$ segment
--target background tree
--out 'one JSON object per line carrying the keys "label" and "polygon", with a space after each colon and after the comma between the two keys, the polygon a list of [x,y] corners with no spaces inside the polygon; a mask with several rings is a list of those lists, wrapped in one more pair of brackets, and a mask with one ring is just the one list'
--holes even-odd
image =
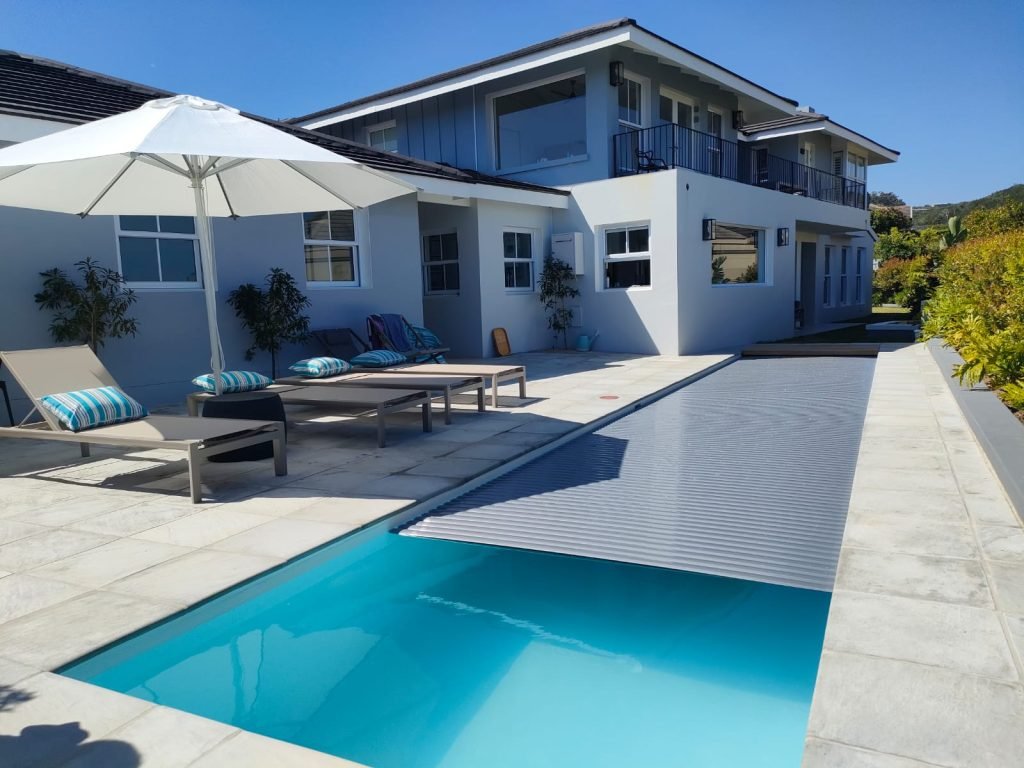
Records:
{"label": "background tree", "polygon": [[893,192],[878,191],[869,193],[869,203],[881,206],[897,206],[906,205],[905,201]]}
{"label": "background tree", "polygon": [[568,348],[567,332],[572,323],[573,317],[573,310],[566,306],[566,300],[579,296],[579,291],[575,286],[576,275],[572,267],[564,262],[548,254],[545,259],[540,281],[540,299],[548,313],[548,328],[553,331],[556,343],[561,336],[563,348]]}
{"label": "background tree", "polygon": [[272,378],[277,378],[277,355],[285,343],[301,343],[309,337],[309,317],[302,312],[310,306],[310,301],[298,288],[293,277],[281,268],[272,268],[265,280],[266,289],[247,283],[232,291],[227,301],[252,336],[252,344],[245,352],[245,360],[252,360],[256,351],[270,352]]}
{"label": "background tree", "polygon": [[98,265],[88,258],[74,264],[82,277],[82,284],[75,283],[62,269],[54,268],[41,273],[44,288],[34,296],[41,309],[54,311],[54,318],[49,329],[55,342],[84,342],[95,352],[102,348],[107,338],[118,338],[137,335],[137,321],[127,314],[137,299],[134,292],[126,287],[124,279],[118,272]]}
{"label": "background tree", "polygon": [[870,210],[870,219],[872,228],[877,232],[888,232],[894,228],[901,230],[909,230],[912,226],[912,221],[907,215],[897,208],[878,208]]}
{"label": "background tree", "polygon": [[917,256],[928,249],[920,234],[912,230],[901,230],[896,227],[884,232],[877,230],[879,234],[874,253],[876,258],[882,262],[892,259],[909,259]]}

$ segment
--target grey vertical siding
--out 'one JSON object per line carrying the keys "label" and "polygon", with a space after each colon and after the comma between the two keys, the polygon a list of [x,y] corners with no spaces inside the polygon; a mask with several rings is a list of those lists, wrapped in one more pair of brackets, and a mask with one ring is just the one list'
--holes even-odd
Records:
{"label": "grey vertical siding", "polygon": [[828,591],[833,585],[874,365],[874,359],[807,358],[799,359],[747,359],[734,364],[453,501],[402,529],[404,535],[457,540],[629,562]]}

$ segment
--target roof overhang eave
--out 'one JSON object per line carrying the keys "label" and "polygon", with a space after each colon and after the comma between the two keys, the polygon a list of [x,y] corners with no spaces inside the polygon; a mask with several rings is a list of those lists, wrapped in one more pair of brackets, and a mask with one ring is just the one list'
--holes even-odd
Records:
{"label": "roof overhang eave", "polygon": [[455,201],[474,199],[539,206],[550,208],[564,209],[568,207],[568,195],[558,191],[529,190],[490,184],[483,182],[467,182],[423,176],[409,173],[392,172],[388,174],[415,187],[420,194],[428,197],[428,202],[437,202],[442,199],[449,198]]}
{"label": "roof overhang eave", "polygon": [[517,60],[502,63],[398,94],[360,103],[299,122],[303,127],[316,129],[344,120],[349,120],[487,82],[561,61],[593,51],[621,44],[654,56],[671,63],[708,81],[713,82],[788,114],[792,113],[798,102],[783,97],[684,49],[642,28],[627,26],[605,31],[584,40],[579,40],[527,55]]}

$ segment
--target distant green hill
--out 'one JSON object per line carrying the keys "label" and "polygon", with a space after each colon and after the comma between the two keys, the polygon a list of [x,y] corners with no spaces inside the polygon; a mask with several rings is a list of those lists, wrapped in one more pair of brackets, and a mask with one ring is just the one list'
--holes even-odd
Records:
{"label": "distant green hill", "polygon": [[950,216],[962,216],[977,208],[993,208],[1014,200],[1024,203],[1024,184],[1017,184],[976,200],[919,207],[914,207],[913,214],[914,228],[945,224]]}

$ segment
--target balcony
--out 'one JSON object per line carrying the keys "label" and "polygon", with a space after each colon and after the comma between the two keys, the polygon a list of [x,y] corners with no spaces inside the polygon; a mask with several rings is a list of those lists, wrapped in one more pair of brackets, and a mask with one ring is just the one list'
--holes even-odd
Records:
{"label": "balcony", "polygon": [[772,155],[765,148],[755,148],[675,124],[667,124],[644,129],[632,130],[612,136],[613,169],[616,177],[674,168],[681,168],[750,185],[860,209],[867,208],[866,185],[862,182],[835,175]]}

